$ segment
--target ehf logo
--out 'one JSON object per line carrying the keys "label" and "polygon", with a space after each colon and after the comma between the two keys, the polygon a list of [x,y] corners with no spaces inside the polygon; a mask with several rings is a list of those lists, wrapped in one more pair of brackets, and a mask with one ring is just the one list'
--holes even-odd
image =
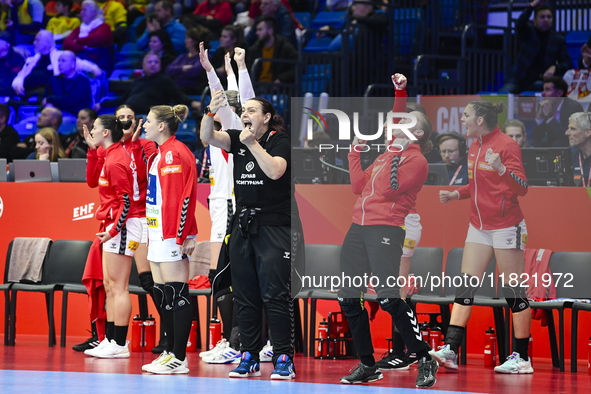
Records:
{"label": "ehf logo", "polygon": [[171,151],[168,151],[165,156],[165,160],[166,164],[172,164],[173,162],[173,156]]}
{"label": "ehf logo", "polygon": [[251,162],[247,163],[246,167],[245,167],[247,171],[251,172],[250,171],[254,168],[254,164],[253,161],[249,161]]}

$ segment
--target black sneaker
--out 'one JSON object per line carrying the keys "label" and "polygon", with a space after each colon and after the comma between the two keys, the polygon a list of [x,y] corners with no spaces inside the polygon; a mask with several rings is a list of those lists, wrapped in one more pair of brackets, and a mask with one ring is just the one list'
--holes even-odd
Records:
{"label": "black sneaker", "polygon": [[383,375],[377,365],[372,366],[374,367],[369,367],[360,362],[357,366],[352,369],[351,375],[341,378],[340,382],[344,384],[357,384],[377,381],[382,379]]}
{"label": "black sneaker", "polygon": [[418,358],[416,354],[417,353],[407,353],[405,356],[405,362],[410,366],[418,362]]}
{"label": "black sneaker", "polygon": [[94,336],[84,342],[73,346],[72,348],[73,350],[83,352],[83,351],[95,348],[99,343],[98,337]]}
{"label": "black sneaker", "polygon": [[161,354],[162,352],[166,350],[167,344],[167,340],[165,336],[162,336],[160,340],[158,345],[153,348],[152,348],[151,352],[154,354]]}
{"label": "black sneaker", "polygon": [[382,370],[408,370],[410,365],[407,361],[405,356],[403,355],[396,354],[391,351],[388,351],[381,360],[376,363],[376,366]]}
{"label": "black sneaker", "polygon": [[416,387],[421,388],[425,388],[433,386],[436,382],[436,373],[438,369],[438,365],[437,361],[432,357],[429,361],[426,357],[422,357],[418,363],[418,374],[416,382]]}

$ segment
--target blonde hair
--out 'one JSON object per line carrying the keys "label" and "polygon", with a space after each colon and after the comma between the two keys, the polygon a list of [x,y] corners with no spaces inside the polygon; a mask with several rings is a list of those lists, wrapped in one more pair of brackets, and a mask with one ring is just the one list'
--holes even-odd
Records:
{"label": "blonde hair", "polygon": [[[36,134],[38,134],[52,144],[50,152],[50,162],[57,162],[57,158],[65,158],[67,157],[61,145],[60,139],[58,133],[52,128],[46,127],[38,130]],[[39,159],[39,154],[38,152],[35,159]]]}
{"label": "blonde hair", "polygon": [[155,117],[158,122],[163,122],[167,128],[173,135],[177,132],[179,124],[183,122],[187,119],[189,112],[189,108],[185,105],[176,105],[172,107],[165,105],[161,105],[157,106],[150,107],[150,111],[154,113]]}

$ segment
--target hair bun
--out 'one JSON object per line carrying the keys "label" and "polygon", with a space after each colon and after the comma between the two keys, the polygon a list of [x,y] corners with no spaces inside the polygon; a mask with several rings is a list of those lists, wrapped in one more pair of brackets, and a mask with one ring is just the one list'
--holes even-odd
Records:
{"label": "hair bun", "polygon": [[189,113],[189,108],[185,105],[176,105],[172,107],[172,109],[173,115],[178,119],[179,123],[180,123],[184,122],[187,118]]}
{"label": "hair bun", "polygon": [[500,114],[504,111],[505,107],[504,103],[502,102],[496,102],[498,103],[493,103],[493,109],[496,114]]}

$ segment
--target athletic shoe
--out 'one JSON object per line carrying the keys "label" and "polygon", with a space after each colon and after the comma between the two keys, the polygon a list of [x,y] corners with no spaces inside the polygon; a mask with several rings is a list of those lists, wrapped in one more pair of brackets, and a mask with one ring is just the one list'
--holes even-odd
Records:
{"label": "athletic shoe", "polygon": [[93,353],[94,357],[101,358],[130,358],[130,353],[128,347],[128,342],[123,346],[118,345],[115,340],[111,340],[111,343],[103,348]]}
{"label": "athletic shoe", "polygon": [[527,361],[523,360],[517,352],[513,352],[507,359],[504,363],[494,368],[494,371],[499,373],[516,374],[532,374],[534,371],[531,365],[531,360],[528,359]]}
{"label": "athletic shoe", "polygon": [[182,361],[176,358],[173,353],[169,353],[169,354],[162,358],[160,362],[155,364],[151,364],[146,367],[147,372],[155,374],[186,374],[189,372],[187,358]]}
{"label": "athletic shoe", "polygon": [[207,356],[202,358],[204,362],[212,364],[225,364],[234,362],[236,360],[241,360],[241,352],[230,347],[228,342],[227,346],[223,352],[215,354],[211,356]]}
{"label": "athletic shoe", "polygon": [[440,346],[437,351],[431,350],[429,353],[440,365],[447,369],[458,370],[458,357],[455,352],[451,349],[449,344],[445,344],[444,346]]}
{"label": "athletic shoe", "polygon": [[110,341],[105,337],[99,344],[99,345],[94,348],[85,350],[84,353],[86,355],[91,356],[95,356],[95,353],[101,350],[105,347],[109,345],[110,345]]}
{"label": "athletic shoe", "polygon": [[268,340],[266,344],[260,352],[259,357],[260,355],[260,362],[271,362],[274,354],[273,351],[273,346],[272,346],[270,341]]}
{"label": "athletic shoe", "polygon": [[406,360],[406,357],[403,355],[394,354],[392,351],[388,351],[383,357],[380,361],[376,362],[376,366],[382,370],[409,370],[409,365]]}
{"label": "athletic shoe", "polygon": [[276,362],[275,367],[271,375],[271,379],[288,380],[295,378],[295,374],[294,365],[291,359],[287,355],[283,354],[279,356]]}
{"label": "athletic shoe", "polygon": [[83,352],[83,351],[93,349],[97,347],[100,343],[97,336],[93,336],[84,342],[73,346],[72,349],[76,351]]}
{"label": "athletic shoe", "polygon": [[215,347],[208,351],[206,351],[200,352],[199,357],[203,358],[204,357],[212,356],[225,350],[228,345],[229,345],[226,339],[223,338],[219,341],[218,341]]}
{"label": "athletic shoe", "polygon": [[165,350],[157,357],[157,358],[150,363],[142,366],[142,371],[144,371],[148,372],[148,368],[149,366],[158,364],[165,358],[170,354]]}
{"label": "athletic shoe", "polygon": [[360,363],[351,370],[351,375],[341,378],[340,382],[344,384],[356,384],[372,382],[380,380],[384,377],[377,365],[372,366],[374,367],[369,367],[360,362]]}
{"label": "athletic shoe", "polygon": [[254,360],[249,352],[243,352],[241,361],[238,367],[233,370],[229,373],[229,377],[236,377],[243,378],[255,376],[261,376],[260,367],[259,363],[255,360]]}
{"label": "athletic shoe", "polygon": [[433,358],[427,360],[427,357],[422,357],[418,362],[418,374],[416,382],[416,388],[425,388],[433,386],[436,382],[436,373],[438,369],[438,365],[437,361]]}

